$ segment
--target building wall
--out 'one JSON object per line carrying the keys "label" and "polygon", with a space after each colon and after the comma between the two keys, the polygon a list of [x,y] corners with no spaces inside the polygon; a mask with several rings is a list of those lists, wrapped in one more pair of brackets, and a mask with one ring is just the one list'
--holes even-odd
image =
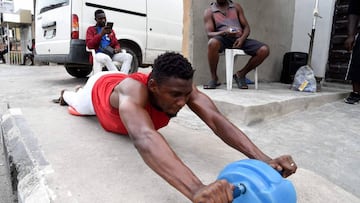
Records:
{"label": "building wall", "polygon": [[[259,67],[259,80],[267,82],[279,81],[281,76],[283,55],[287,52],[294,51],[308,52],[309,42],[308,32],[310,34],[313,21],[313,12],[315,1],[293,0],[286,1],[282,0],[274,0],[270,1],[256,0],[249,1],[245,0],[233,0],[240,3],[243,8],[251,29],[250,37],[268,44],[270,48],[270,55]],[[184,4],[189,6],[187,8],[184,6],[184,33],[183,52],[189,59],[196,70],[195,81],[198,84],[206,83],[210,78],[210,73],[207,60],[207,38],[204,27],[203,18],[204,11],[209,5],[212,0],[204,0],[200,1],[194,0],[184,0]],[[322,18],[317,20],[317,24],[312,65],[314,67],[316,76],[321,77],[325,75],[328,54],[335,0],[319,0],[319,11]],[[221,56],[218,67],[218,74],[221,82],[225,82],[225,63],[224,56]],[[238,57],[234,71],[238,70],[246,63],[249,57]],[[248,77],[253,80],[253,72],[249,72]]]}

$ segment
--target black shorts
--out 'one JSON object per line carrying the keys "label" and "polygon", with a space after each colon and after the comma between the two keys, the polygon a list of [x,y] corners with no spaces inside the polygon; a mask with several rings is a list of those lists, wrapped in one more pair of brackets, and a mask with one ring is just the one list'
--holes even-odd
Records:
{"label": "black shorts", "polygon": [[355,44],[352,51],[351,58],[349,66],[349,71],[346,79],[350,80],[353,82],[360,82],[360,37],[358,33]]}
{"label": "black shorts", "polygon": [[[251,56],[255,56],[258,49],[262,48],[260,47],[267,45],[263,43],[253,39],[246,39],[244,43],[240,49],[244,50],[245,53]],[[233,45],[237,38],[230,37],[216,36],[214,38],[221,42],[221,46],[219,52],[219,53],[223,52],[226,48],[232,48]]]}

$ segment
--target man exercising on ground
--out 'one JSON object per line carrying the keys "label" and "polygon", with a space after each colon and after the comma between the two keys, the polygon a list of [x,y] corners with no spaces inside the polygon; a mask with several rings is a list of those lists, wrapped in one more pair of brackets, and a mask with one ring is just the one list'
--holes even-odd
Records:
{"label": "man exercising on ground", "polygon": [[295,173],[297,167],[290,155],[285,155],[272,159],[255,146],[245,134],[220,113],[210,98],[198,90],[193,83],[193,77],[194,71],[191,65],[182,55],[175,53],[165,53],[155,60],[152,71],[149,75],[141,73],[136,73],[128,75],[117,72],[101,72],[89,78],[85,86],[76,92],[64,91],[60,99],[65,105],[65,102],[82,115],[96,115],[103,128],[108,131],[129,136],[146,164],[169,183],[193,202],[214,202],[219,203],[232,201],[233,186],[225,180],[218,180],[208,185],[204,185],[194,173],[185,165],[171,148],[163,136],[156,130],[167,125],[170,119],[175,116],[185,104],[202,119],[213,131],[216,135],[229,145],[250,158],[264,161],[277,170],[285,177]]}

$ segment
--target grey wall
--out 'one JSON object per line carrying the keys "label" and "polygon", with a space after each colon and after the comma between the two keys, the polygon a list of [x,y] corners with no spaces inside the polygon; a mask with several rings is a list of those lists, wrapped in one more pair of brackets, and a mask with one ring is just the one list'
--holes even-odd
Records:
{"label": "grey wall", "polygon": [[[240,3],[244,10],[247,19],[250,25],[251,31],[250,38],[253,38],[268,44],[270,48],[270,55],[263,64],[259,66],[259,81],[279,81],[282,68],[282,61],[284,53],[289,52],[291,47],[295,5],[295,0],[290,0],[286,1],[282,0],[274,0],[270,1],[258,0],[236,0],[234,1]],[[210,78],[210,73],[207,60],[207,38],[204,27],[203,20],[203,15],[204,11],[210,4],[211,0],[192,0],[191,22],[189,32],[189,58],[196,70],[195,81],[198,84],[206,83]],[[220,59],[218,67],[218,73],[221,82],[225,82],[225,66],[224,55]],[[250,58],[246,56],[247,57],[237,57],[237,62],[234,71],[240,69],[245,62]],[[249,78],[253,79],[253,72],[250,72],[248,76]]]}

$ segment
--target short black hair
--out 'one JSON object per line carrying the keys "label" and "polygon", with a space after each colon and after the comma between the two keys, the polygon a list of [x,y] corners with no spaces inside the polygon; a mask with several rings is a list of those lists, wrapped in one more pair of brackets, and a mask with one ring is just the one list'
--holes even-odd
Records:
{"label": "short black hair", "polygon": [[106,13],[101,9],[97,9],[99,10],[96,10],[94,14],[95,15],[95,19],[97,15],[102,13]]}
{"label": "short black hair", "polygon": [[178,53],[172,52],[166,52],[166,53],[159,55],[155,60],[153,65],[153,69],[150,75],[149,79],[151,78],[158,82],[159,84],[165,80],[172,77],[181,79],[188,80],[192,79],[195,71],[190,63],[185,57]]}

